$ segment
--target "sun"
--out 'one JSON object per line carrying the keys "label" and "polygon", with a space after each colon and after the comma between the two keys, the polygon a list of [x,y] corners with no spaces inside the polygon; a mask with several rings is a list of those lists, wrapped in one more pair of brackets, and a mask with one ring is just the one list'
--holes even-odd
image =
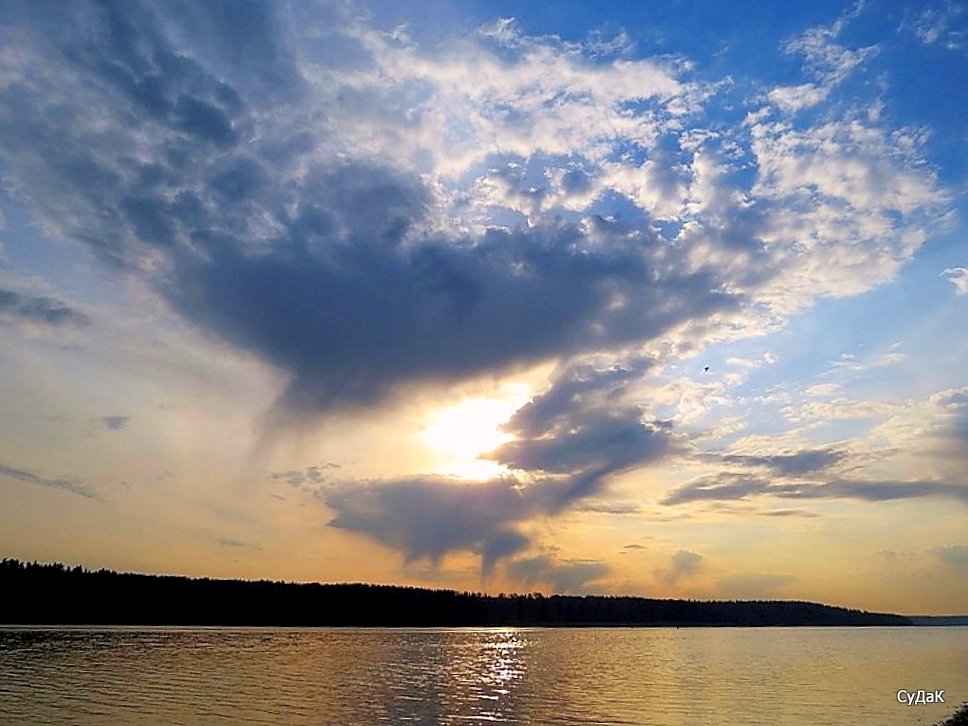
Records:
{"label": "sun", "polygon": [[514,437],[498,429],[521,404],[519,400],[484,398],[466,398],[456,404],[436,411],[432,414],[430,423],[421,431],[420,438],[434,458],[434,469],[440,473],[470,479],[484,479],[498,476],[506,472],[506,468],[494,461],[478,458],[481,454],[491,451]]}

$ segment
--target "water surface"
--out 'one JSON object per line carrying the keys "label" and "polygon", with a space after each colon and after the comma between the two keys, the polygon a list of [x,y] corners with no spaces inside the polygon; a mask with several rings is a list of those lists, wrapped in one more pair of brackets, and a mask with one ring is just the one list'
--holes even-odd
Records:
{"label": "water surface", "polygon": [[[524,724],[694,724],[708,726],[751,724],[931,724],[954,710],[959,701],[968,700],[968,627],[921,627],[917,628],[470,629],[438,630],[353,629],[90,628],[0,628],[0,723],[61,724],[272,724],[459,724],[485,722]],[[896,692],[901,689],[945,689],[946,704],[910,707],[897,703]]]}

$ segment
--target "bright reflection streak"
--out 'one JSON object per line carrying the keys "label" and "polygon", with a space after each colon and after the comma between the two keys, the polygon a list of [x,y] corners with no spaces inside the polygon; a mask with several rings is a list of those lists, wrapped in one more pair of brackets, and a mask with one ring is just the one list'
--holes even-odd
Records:
{"label": "bright reflection streak", "polygon": [[489,629],[471,633],[463,632],[455,633],[447,648],[447,664],[451,681],[450,690],[464,702],[477,704],[473,711],[473,720],[478,721],[525,723],[517,712],[517,699],[527,668],[529,640],[523,632],[511,629]]}

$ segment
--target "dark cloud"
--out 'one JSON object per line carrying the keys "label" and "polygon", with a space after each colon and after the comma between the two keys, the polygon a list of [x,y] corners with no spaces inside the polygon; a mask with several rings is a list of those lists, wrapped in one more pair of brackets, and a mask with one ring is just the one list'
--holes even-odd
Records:
{"label": "dark cloud", "polygon": [[674,585],[681,579],[695,575],[700,570],[704,557],[697,553],[682,548],[672,556],[667,567],[656,571],[657,578],[666,585]]}
{"label": "dark cloud", "polygon": [[766,493],[770,488],[770,481],[731,474],[720,474],[700,478],[675,489],[662,500],[662,504],[671,505],[703,500],[718,501],[727,501],[744,499],[751,495]]}
{"label": "dark cloud", "polygon": [[565,422],[557,423],[538,435],[513,441],[492,452],[489,457],[514,468],[559,473],[593,469],[606,473],[660,458],[669,449],[669,436],[666,428],[654,423],[642,423],[643,412],[635,409],[616,412],[597,411],[591,412],[579,410]]}
{"label": "dark cloud", "polygon": [[[315,204],[297,213],[287,235],[262,254],[246,254],[239,240],[196,234],[196,244],[205,254],[181,254],[163,291],[182,314],[237,346],[254,351],[293,374],[293,380],[280,403],[290,414],[310,414],[333,406],[377,402],[401,384],[424,381],[447,382],[558,357],[565,357],[651,338],[684,319],[737,305],[738,301],[715,290],[715,282],[703,274],[652,281],[642,251],[632,244],[615,245],[600,252],[583,232],[567,225],[509,232],[493,230],[478,240],[430,240],[403,246],[404,232],[420,217],[425,191],[388,171],[355,164],[330,172],[327,187],[341,189],[340,212]],[[554,470],[572,466],[563,450],[508,452],[508,457],[535,455]],[[574,446],[622,445],[618,440],[594,440],[586,434]],[[601,425],[616,427],[608,436],[618,436],[627,423],[612,416]],[[630,301],[626,307],[613,307],[616,296]],[[341,178],[355,178],[350,190]]]}
{"label": "dark cloud", "polygon": [[785,452],[767,455],[748,455],[728,454],[721,457],[722,461],[728,464],[737,464],[748,467],[764,467],[784,476],[800,476],[828,468],[846,459],[846,451],[829,448],[808,449],[792,452]]}
{"label": "dark cloud", "polygon": [[251,543],[236,539],[224,537],[216,541],[220,546],[232,548],[251,549],[262,549],[259,547]]}
{"label": "dark cloud", "polygon": [[90,323],[90,317],[60,301],[48,297],[27,295],[10,290],[0,288],[0,320],[4,318],[27,323],[39,323],[58,327],[63,326],[83,327]]}
{"label": "dark cloud", "polygon": [[555,515],[598,486],[601,474],[594,472],[526,481],[509,476],[478,482],[431,476],[338,484],[320,488],[317,496],[336,513],[329,525],[360,533],[403,553],[407,561],[423,558],[438,561],[449,552],[458,551],[472,552],[481,556],[483,574],[489,574],[497,562],[526,548],[531,541],[520,529],[520,524],[536,517]]}
{"label": "dark cloud", "polygon": [[361,533],[403,553],[408,561],[426,557],[436,562],[448,552],[459,550],[475,552],[482,556],[486,572],[498,558],[512,554],[527,545],[527,539],[514,529],[514,525],[552,507],[554,503],[550,487],[539,483],[525,487],[510,477],[483,482],[469,482],[440,477],[415,477],[390,481],[349,483],[330,489],[320,490],[320,496],[336,514],[329,526]]}
{"label": "dark cloud", "polygon": [[729,473],[699,478],[674,490],[661,502],[668,505],[699,501],[725,501],[745,499],[749,497],[766,495],[794,499],[853,498],[871,501],[885,501],[933,496],[947,497],[968,502],[968,487],[936,481],[879,481],[836,479],[824,482],[798,481],[774,481]]}
{"label": "dark cloud", "polygon": [[956,499],[968,504],[968,486],[932,481],[870,481],[836,480],[831,482],[793,491],[785,496],[808,498],[834,497],[841,498],[846,497],[863,499],[869,501],[885,501],[936,496]]}
{"label": "dark cloud", "polygon": [[130,420],[129,416],[119,415],[110,415],[99,418],[98,421],[107,428],[113,430],[120,430],[125,428]]}
{"label": "dark cloud", "polygon": [[554,379],[550,387],[516,412],[502,428],[516,438],[486,456],[512,468],[528,471],[570,475],[574,483],[568,498],[575,499],[594,493],[606,476],[619,471],[645,465],[665,457],[679,449],[669,422],[644,420],[644,412],[638,405],[627,403],[625,384],[640,375],[650,362],[640,361],[628,366],[610,366],[599,368],[587,365],[565,367]]}
{"label": "dark cloud", "polygon": [[[710,269],[681,273],[667,248],[658,256],[652,232],[619,232],[555,222],[473,236],[416,235],[434,196],[420,177],[356,155],[303,157],[328,134],[288,50],[274,4],[106,3],[73,3],[63,28],[26,8],[6,10],[19,50],[43,65],[35,75],[12,67],[13,81],[0,92],[0,147],[9,161],[13,190],[51,225],[153,285],[186,319],[229,344],[258,355],[291,374],[291,383],[278,402],[279,417],[305,417],[339,406],[375,403],[406,384],[449,382],[529,364],[640,344],[682,322],[744,305]],[[571,468],[570,451],[600,446],[623,448],[622,434],[631,431],[649,445],[641,428],[619,414],[558,449],[507,451],[529,467]]]}
{"label": "dark cloud", "polygon": [[42,477],[27,470],[19,469],[0,464],[0,475],[26,483],[63,490],[93,500],[100,500],[99,496],[84,484],[72,479],[50,479]]}
{"label": "dark cloud", "polygon": [[543,584],[548,584],[554,593],[564,594],[582,592],[588,584],[602,579],[608,575],[610,571],[607,565],[598,561],[559,561],[547,555],[511,561],[507,566],[507,573],[509,577],[527,587]]}
{"label": "dark cloud", "polygon": [[327,481],[331,478],[331,470],[342,468],[338,464],[331,461],[321,465],[308,467],[303,470],[291,470],[273,473],[269,476],[273,480],[282,480],[294,487],[299,487],[305,484],[314,485],[320,485]]}

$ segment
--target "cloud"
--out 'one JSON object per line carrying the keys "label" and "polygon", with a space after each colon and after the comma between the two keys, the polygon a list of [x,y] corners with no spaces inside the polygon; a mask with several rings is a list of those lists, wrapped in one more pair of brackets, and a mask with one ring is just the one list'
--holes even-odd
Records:
{"label": "cloud", "polygon": [[320,490],[319,497],[336,513],[329,526],[363,534],[404,554],[407,562],[426,557],[436,562],[449,552],[462,550],[481,554],[485,575],[497,559],[508,556],[523,548],[529,541],[513,527],[538,513],[555,511],[555,498],[549,485],[540,483],[525,487],[511,477],[481,482],[469,482],[441,477],[428,477],[348,483]]}
{"label": "cloud", "polygon": [[546,429],[526,437],[520,435],[525,432],[516,430],[521,438],[503,445],[487,456],[516,469],[554,473],[589,471],[609,473],[657,459],[670,451],[670,439],[668,427],[658,423],[642,423],[642,411],[632,410],[615,413],[600,411],[590,412],[579,410],[562,421],[555,422]]}
{"label": "cloud", "polygon": [[253,549],[258,550],[262,548],[249,542],[231,538],[224,537],[216,540],[216,543],[221,546],[230,548],[247,549]]}
{"label": "cloud", "polygon": [[964,5],[946,0],[939,3],[931,3],[915,17],[906,21],[902,27],[911,31],[924,45],[932,45],[940,42],[946,49],[955,50],[963,47],[965,40],[965,31],[958,27],[959,18],[965,11]]}
{"label": "cloud", "polygon": [[945,497],[968,503],[968,486],[940,481],[916,481],[868,480],[836,479],[825,481],[775,481],[736,474],[724,474],[701,477],[673,490],[662,500],[662,504],[673,505],[699,501],[727,501],[742,500],[757,496],[771,496],[788,499],[826,499],[852,498],[875,502],[931,497]]}
{"label": "cloud", "polygon": [[549,556],[543,555],[535,557],[515,560],[507,564],[507,573],[510,578],[528,587],[543,583],[549,585],[552,592],[562,594],[583,592],[587,585],[602,579],[609,575],[610,569],[605,563],[593,560],[571,561],[560,562]]}
{"label": "cloud", "polygon": [[677,447],[670,422],[658,420],[646,420],[644,409],[628,399],[627,384],[639,378],[652,362],[644,360],[622,365],[596,366],[585,364],[566,367],[557,374],[548,389],[520,408],[502,428],[516,438],[485,456],[513,468],[530,471],[592,475],[593,480],[624,469],[640,466],[670,455]]}
{"label": "cloud", "polygon": [[962,267],[947,268],[942,272],[942,276],[954,285],[956,294],[961,295],[968,294],[968,268]]}
{"label": "cloud", "polygon": [[671,558],[668,567],[656,571],[657,578],[663,583],[670,586],[676,584],[680,579],[694,576],[701,568],[704,556],[681,548]]}
{"label": "cloud", "polygon": [[833,89],[846,80],[849,75],[866,60],[877,53],[877,48],[873,46],[852,50],[840,45],[836,40],[848,23],[857,17],[863,9],[863,3],[858,3],[853,9],[844,13],[831,25],[813,27],[783,44],[783,51],[790,55],[802,55],[804,59],[804,71],[816,81],[793,86],[780,86],[773,89],[767,94],[768,99],[785,112],[792,113],[815,106],[826,100]]}
{"label": "cloud", "polygon": [[604,514],[619,515],[638,514],[642,509],[641,505],[635,502],[627,501],[593,500],[586,500],[575,506],[578,511]]}
{"label": "cloud", "polygon": [[320,485],[332,479],[333,475],[332,470],[341,468],[340,465],[334,462],[328,462],[321,465],[308,467],[303,470],[289,470],[270,474],[270,479],[277,481],[281,480],[294,487],[299,487],[303,485]]}
{"label": "cloud", "polygon": [[[25,7],[5,11],[15,52],[5,56],[10,81],[0,93],[0,124],[11,189],[51,230],[77,241],[154,289],[188,320],[234,347],[257,355],[291,375],[275,419],[310,417],[338,406],[376,403],[411,383],[441,384],[536,363],[641,347],[690,323],[694,337],[722,334],[724,317],[742,335],[825,294],[859,291],[887,278],[916,245],[906,233],[939,198],[926,168],[898,153],[898,139],[852,120],[796,129],[760,122],[734,132],[684,128],[683,118],[715,103],[715,89],[686,80],[688,64],[671,59],[601,58],[591,47],[504,31],[485,35],[502,50],[471,40],[431,53],[379,34],[352,12],[332,8],[326,38],[361,50],[353,68],[342,67],[311,38],[282,31],[294,21],[283,6],[253,2],[238,14],[219,4],[146,6],[135,2],[114,6],[77,3],[60,25]],[[818,31],[790,44],[826,73],[842,73],[859,55],[830,45],[836,30]],[[736,186],[735,163],[757,168],[753,184]],[[650,219],[674,220],[668,232],[648,223]],[[823,249],[803,250],[806,239],[818,239]],[[243,25],[245,43],[229,42]],[[616,217],[611,199],[627,211]]]}
{"label": "cloud", "polygon": [[318,489],[317,496],[335,513],[330,526],[363,534],[403,554],[407,562],[427,557],[435,563],[450,552],[465,551],[480,555],[483,575],[488,575],[499,560],[511,556],[531,545],[530,538],[520,530],[520,524],[541,516],[552,516],[600,489],[602,479],[610,470],[594,467],[550,477],[526,472],[520,477],[510,475],[485,481],[472,481],[436,476],[419,476],[385,480],[333,483]]}
{"label": "cloud", "polygon": [[[779,412],[788,420],[795,422],[806,421],[829,421],[872,418],[882,418],[898,411],[901,406],[896,402],[872,400],[857,400],[840,397],[827,401],[810,401],[805,404],[785,406]],[[835,389],[824,389],[817,395],[827,395]],[[806,395],[812,395],[809,388]]]}
{"label": "cloud", "polygon": [[73,479],[51,479],[40,476],[29,471],[0,464],[0,476],[31,484],[63,490],[89,499],[100,501],[101,497],[85,485]]}
{"label": "cloud", "polygon": [[[515,438],[486,455],[512,472],[504,479],[466,483],[422,476],[367,482],[325,482],[318,468],[273,474],[295,486],[322,485],[319,496],[336,513],[331,525],[369,536],[415,560],[461,550],[480,553],[486,571],[530,546],[520,525],[601,493],[608,476],[663,460],[686,449],[681,438],[635,387],[659,363],[705,344],[763,333],[823,296],[855,295],[889,279],[916,251],[948,200],[922,156],[918,133],[883,127],[836,108],[815,122],[781,120],[764,98],[796,106],[789,89],[757,89],[745,121],[730,125],[736,101],[721,92],[731,84],[697,82],[688,59],[617,57],[628,47],[530,37],[504,22],[479,35],[422,49],[402,33],[382,34],[351,3],[326,6],[324,23],[303,7],[266,3],[72,3],[57,20],[25,3],[1,7],[6,49],[0,56],[0,143],[6,188],[51,235],[80,243],[125,281],[150,291],[206,336],[269,364],[288,377],[270,418],[270,425],[303,424],[346,407],[376,406],[421,386],[439,387],[541,364],[558,364],[548,388],[510,418],[505,430]],[[849,13],[829,27],[812,29],[785,47],[805,57],[804,95],[840,82],[875,51],[847,49],[836,42]],[[731,462],[782,477],[812,473],[837,463],[836,453],[782,452]],[[672,492],[670,501],[761,494],[754,479],[703,483]]]}
{"label": "cloud", "polygon": [[[483,572],[488,575],[496,562],[527,547],[530,542],[514,525],[539,516],[553,515],[601,491],[605,479],[616,472],[654,462],[671,455],[680,447],[668,423],[644,420],[641,408],[626,401],[625,383],[636,377],[636,367],[649,365],[642,361],[628,366],[569,366],[560,371],[547,389],[517,411],[503,427],[517,439],[481,456],[509,466],[515,474],[488,481],[471,481],[425,476],[377,481],[339,483],[319,489],[319,496],[336,514],[330,526],[359,532],[403,553],[408,561],[425,557],[437,561],[447,553],[461,550],[481,554]],[[581,506],[587,510],[626,514],[636,510],[605,501],[590,501]],[[302,472],[282,472],[272,476],[298,486],[308,481]]]}
{"label": "cloud", "polygon": [[784,46],[785,53],[800,54],[805,58],[806,71],[829,86],[842,82],[850,73],[868,58],[878,51],[874,45],[852,51],[836,42],[846,25],[860,15],[864,3],[858,2],[853,10],[846,12],[829,26],[817,26],[790,40]]}
{"label": "cloud", "polygon": [[959,570],[963,572],[968,572],[968,546],[962,545],[955,545],[951,546],[930,548],[929,553],[935,557],[946,566],[954,570]]}
{"label": "cloud", "polygon": [[824,373],[829,374],[834,371],[845,370],[860,372],[882,367],[898,364],[906,359],[905,354],[896,351],[892,351],[870,356],[864,359],[859,359],[855,356],[851,354],[842,354],[839,359],[830,362],[830,369]]}
{"label": "cloud", "polygon": [[[338,405],[377,402],[393,391],[395,385],[410,382],[446,382],[559,357],[630,344],[644,337],[654,337],[682,320],[738,306],[739,298],[721,293],[706,273],[657,279],[643,275],[648,267],[636,240],[618,242],[598,252],[597,243],[575,226],[513,232],[493,230],[477,241],[429,241],[415,245],[401,245],[407,214],[418,214],[407,202],[418,192],[404,188],[389,175],[369,167],[343,169],[335,173],[371,180],[362,200],[345,204],[354,226],[374,227],[373,220],[390,218],[385,229],[351,230],[351,245],[324,239],[328,251],[321,257],[299,247],[298,233],[279,243],[280,252],[249,256],[238,253],[230,240],[196,238],[206,257],[180,255],[173,278],[165,286],[166,295],[183,313],[241,348],[258,351],[264,358],[293,373],[293,380],[280,402],[287,412],[309,414]],[[612,303],[617,296],[629,303],[616,308]]]}
{"label": "cloud", "polygon": [[844,460],[847,452],[830,448],[820,448],[818,449],[807,449],[791,452],[781,452],[757,455],[741,454],[727,454],[720,457],[723,462],[729,464],[738,464],[745,467],[761,467],[769,469],[782,476],[800,476],[828,468]]}
{"label": "cloud", "polygon": [[[661,501],[667,505],[705,501],[718,502],[741,501],[764,496],[785,499],[855,499],[874,502],[916,499],[927,497],[948,499],[968,503],[968,482],[963,475],[968,461],[968,388],[939,390],[924,400],[891,403],[865,402],[855,405],[838,399],[826,405],[815,401],[805,405],[799,414],[802,419],[808,410],[815,416],[820,415],[816,408],[830,406],[832,418],[893,415],[875,426],[865,435],[854,439],[849,447],[838,445],[804,448],[780,447],[772,441],[758,437],[747,438],[735,451],[702,453],[694,458],[716,467],[716,473],[702,475],[669,491]],[[835,416],[833,410],[842,405],[849,409]],[[793,418],[789,408],[784,408],[784,415]]]}
{"label": "cloud", "polygon": [[127,427],[130,420],[130,417],[122,415],[110,415],[99,418],[98,421],[107,428],[111,430],[121,430]]}
{"label": "cloud", "polygon": [[778,509],[760,512],[760,516],[779,517],[791,517],[814,518],[820,515],[816,513],[808,510],[792,509]]}
{"label": "cloud", "polygon": [[20,293],[12,290],[0,288],[0,320],[8,320],[30,324],[41,324],[56,327],[84,327],[90,323],[90,318],[85,314],[56,299],[44,296],[37,296]]}
{"label": "cloud", "polygon": [[667,505],[681,504],[696,501],[728,501],[745,499],[752,495],[762,494],[770,490],[770,484],[767,480],[733,474],[718,474],[698,478],[671,491],[660,503]]}

